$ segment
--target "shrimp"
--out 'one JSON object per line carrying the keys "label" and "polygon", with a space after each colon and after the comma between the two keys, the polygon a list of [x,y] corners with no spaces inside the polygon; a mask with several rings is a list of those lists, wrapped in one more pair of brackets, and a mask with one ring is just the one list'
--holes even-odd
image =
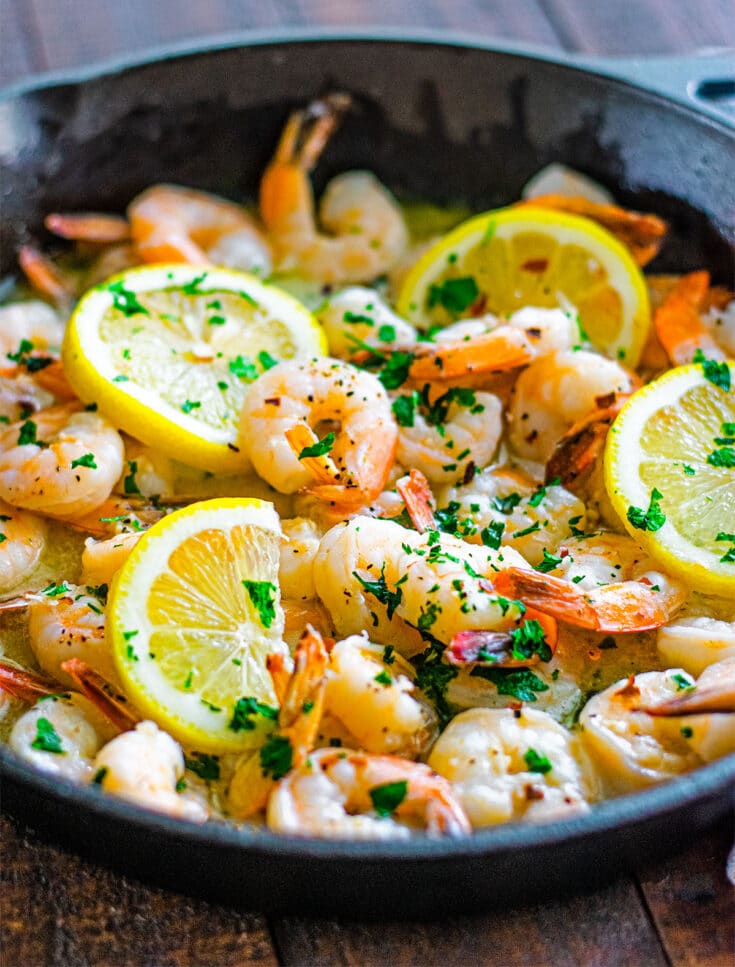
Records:
{"label": "shrimp", "polygon": [[670,622],[657,631],[657,650],[663,662],[669,667],[678,666],[683,667],[689,674],[700,675],[708,666],[728,658],[735,658],[735,621],[725,621],[702,615],[694,616],[689,615]]}
{"label": "shrimp", "polygon": [[281,521],[282,531],[279,564],[279,583],[282,597],[296,601],[310,601],[316,597],[313,575],[313,563],[323,531],[311,520],[298,517]]}
{"label": "shrimp", "polygon": [[44,696],[30,709],[22,714],[15,723],[9,737],[9,746],[20,758],[47,773],[75,780],[90,781],[95,774],[94,757],[104,744],[112,738],[116,731],[88,698],[77,692]]}
{"label": "shrimp", "polygon": [[728,358],[705,326],[700,314],[709,286],[709,272],[699,271],[681,277],[654,312],[653,320],[657,335],[673,365],[681,365],[691,362],[696,350],[702,351],[708,358],[723,360]]}
{"label": "shrimp", "polygon": [[728,358],[735,358],[735,299],[729,291],[723,305],[713,305],[702,317],[702,322],[712,337]]}
{"label": "shrimp", "polygon": [[63,405],[40,411],[31,419],[10,426],[0,432],[0,498],[13,505],[31,510],[38,510],[50,516],[66,518],[82,515],[101,504],[109,495],[122,470],[123,460],[123,444],[119,434],[107,420],[95,412],[80,412],[75,405]]}
{"label": "shrimp", "polygon": [[349,286],[330,298],[323,306],[316,310],[316,315],[326,334],[330,353],[336,357],[349,360],[352,356],[369,348],[385,351],[397,346],[404,350],[412,348],[416,343],[418,333],[413,326],[396,314],[375,290],[361,286]]}
{"label": "shrimp", "polygon": [[671,620],[685,600],[688,592],[684,584],[660,572],[654,562],[628,537],[612,533],[603,533],[595,536],[567,541],[559,548],[558,563],[546,573],[510,567],[497,577],[495,585],[505,593],[515,597],[562,622],[607,634],[639,632],[659,628]]}
{"label": "shrimp", "polygon": [[[653,716],[687,716],[705,713],[731,713],[735,716],[735,655],[707,666],[692,689],[686,689],[684,693],[642,706],[641,710]],[[735,740],[731,740],[727,747],[717,753],[709,747],[706,758],[717,758],[735,749]]]}
{"label": "shrimp", "polygon": [[616,205],[600,203],[584,197],[570,197],[560,194],[547,194],[525,199],[520,205],[548,208],[586,217],[597,222],[614,235],[630,250],[639,266],[643,266],[653,259],[660,249],[668,233],[668,224],[658,216],[624,209]]}
{"label": "shrimp", "polygon": [[80,578],[81,583],[85,585],[96,586],[109,584],[119,569],[125,562],[142,535],[142,532],[122,534],[104,540],[86,539],[82,553],[82,572]]}
{"label": "shrimp", "polygon": [[[392,465],[397,441],[397,429],[387,394],[376,377],[340,361],[323,358],[305,362],[287,361],[274,366],[252,383],[246,396],[241,418],[241,439],[258,474],[283,494],[307,488],[319,499],[347,506],[359,505],[376,497],[383,489]],[[314,432],[322,427],[334,426],[315,449],[320,456],[308,456],[303,452],[318,442]],[[295,434],[292,443],[288,434]]]}
{"label": "shrimp", "polygon": [[319,596],[327,608],[340,635],[349,636],[369,627],[372,639],[383,645],[393,645],[404,654],[412,654],[426,647],[420,632],[429,632],[433,638],[448,644],[459,630],[510,630],[523,615],[520,607],[499,597],[486,575],[492,576],[501,568],[514,562],[519,569],[527,566],[522,557],[509,548],[502,552],[469,544],[455,537],[433,531],[419,534],[390,521],[360,516],[332,528],[323,538],[314,563],[314,581]]}
{"label": "shrimp", "polygon": [[527,307],[516,312],[507,320],[501,321],[490,315],[470,320],[462,320],[437,334],[433,343],[422,342],[416,345],[416,356],[408,373],[414,381],[451,381],[478,374],[491,374],[525,365],[554,351],[570,349],[579,339],[579,329],[571,312],[564,309],[547,309]]}
{"label": "shrimp", "polygon": [[90,242],[106,244],[129,240],[130,234],[130,228],[127,220],[122,216],[100,213],[89,212],[71,214],[49,213],[44,220],[44,225],[51,232],[68,240]]}
{"label": "shrimp", "polygon": [[616,683],[589,700],[580,714],[580,735],[596,768],[612,791],[625,793],[663,781],[692,769],[735,749],[735,714],[651,715],[645,710],[662,704],[694,689],[695,682],[681,669],[673,668],[666,671],[642,673]]}
{"label": "shrimp", "polygon": [[106,587],[98,588],[85,587],[65,583],[51,587],[47,592],[32,597],[27,603],[29,618],[28,628],[30,644],[39,665],[45,672],[67,687],[73,687],[74,679],[62,670],[63,663],[72,658],[80,659],[113,685],[117,685],[117,675],[110,646],[105,637],[105,618],[104,614]]}
{"label": "shrimp", "polygon": [[341,174],[328,184],[320,203],[319,220],[329,235],[321,234],[318,228],[309,174],[350,101],[343,95],[333,95],[292,114],[286,124],[273,159],[264,172],[260,185],[260,212],[277,255],[276,266],[279,271],[293,271],[329,283],[347,283],[369,281],[389,270],[403,254],[408,244],[408,232],[399,206],[387,189],[370,172],[354,171]]}
{"label": "shrimp", "polygon": [[423,697],[416,693],[413,668],[391,648],[373,644],[363,635],[353,635],[336,643],[330,654],[324,708],[342,723],[362,749],[370,753],[398,755],[415,758],[423,754],[431,744],[436,734],[437,725],[436,714]]}
{"label": "shrimp", "polygon": [[634,389],[635,377],[617,363],[593,352],[564,350],[552,352],[538,359],[522,372],[515,385],[508,416],[510,424],[509,440],[516,453],[524,458],[546,464],[551,456],[557,443],[575,423],[585,417],[595,407],[596,399],[610,394],[629,393]]}
{"label": "shrimp", "polygon": [[239,205],[206,192],[168,184],[158,184],[147,189],[135,198],[128,207],[130,233],[138,254],[144,262],[182,262],[200,265],[219,264],[269,275],[271,267],[270,249],[267,241],[249,214]]}
{"label": "shrimp", "polygon": [[267,823],[271,830],[288,834],[343,839],[409,839],[412,832],[403,820],[419,820],[424,824],[429,835],[455,837],[469,834],[472,827],[449,783],[423,764],[389,756],[379,756],[343,749],[322,749],[312,753],[302,767],[291,771],[277,783],[268,800]]}
{"label": "shrimp", "polygon": [[547,713],[526,708],[516,710],[475,708],[462,712],[451,721],[434,746],[428,760],[430,767],[450,781],[474,828],[515,820],[536,821],[554,820],[589,810],[589,801],[595,795],[595,783],[580,763],[581,756],[577,740]]}
{"label": "shrimp", "polygon": [[11,375],[0,375],[0,424],[6,425],[28,418],[32,413],[50,406],[54,401],[53,395],[39,385],[36,379],[26,373],[16,372]]}
{"label": "shrimp", "polygon": [[52,261],[33,245],[25,245],[20,248],[18,255],[18,262],[32,288],[45,298],[51,301],[61,313],[67,314],[71,309],[77,294],[76,287],[69,277],[58,268]]}
{"label": "shrimp", "polygon": [[0,592],[5,592],[17,586],[33,572],[45,547],[47,530],[44,521],[32,514],[13,507],[0,500]]}
{"label": "shrimp", "polygon": [[6,358],[10,359],[9,355],[21,353],[25,355],[34,350],[41,350],[57,354],[62,342],[64,331],[64,324],[57,312],[46,303],[39,300],[30,300],[0,307],[0,356],[3,360],[3,366],[7,366]]}
{"label": "shrimp", "polygon": [[541,563],[544,558],[544,550],[555,546],[572,534],[572,528],[584,530],[586,518],[585,506],[581,500],[559,484],[558,480],[538,486],[525,473],[506,467],[489,467],[473,476],[469,483],[437,490],[438,512],[445,522],[445,529],[449,521],[457,534],[472,544],[490,543],[515,548],[532,566]]}
{"label": "shrimp", "polygon": [[396,458],[401,465],[421,471],[432,483],[449,483],[464,479],[469,468],[482,468],[489,464],[497,448],[502,432],[502,404],[498,397],[490,393],[470,389],[435,387],[425,384],[421,391],[398,396],[393,402],[393,411],[397,416],[399,424]]}
{"label": "shrimp", "polygon": [[184,775],[184,756],[181,748],[170,735],[162,731],[151,720],[137,723],[134,730],[125,732],[110,741],[97,752],[94,760],[95,780],[103,790],[145,808],[195,822],[204,822],[209,816],[208,810],[199,799],[178,790]]}

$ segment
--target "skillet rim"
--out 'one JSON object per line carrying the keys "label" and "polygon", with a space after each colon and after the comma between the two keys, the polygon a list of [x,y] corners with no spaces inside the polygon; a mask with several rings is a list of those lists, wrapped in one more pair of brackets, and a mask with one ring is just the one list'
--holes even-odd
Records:
{"label": "skillet rim", "polygon": [[[100,821],[113,820],[136,827],[139,833],[161,833],[169,840],[192,841],[205,846],[237,849],[252,856],[263,855],[289,859],[343,861],[368,859],[389,862],[452,860],[555,846],[570,848],[584,839],[630,828],[711,802],[718,804],[717,816],[727,812],[728,787],[735,786],[735,753],[656,786],[594,804],[588,814],[541,824],[508,823],[478,830],[469,837],[443,840],[423,836],[404,841],[348,841],[289,837],[218,821],[199,825],[138,807],[90,787],[47,774],[26,764],[3,744],[0,748],[0,779],[7,779],[23,792],[40,793],[59,807],[80,807]],[[621,63],[557,51],[541,46],[493,38],[483,39],[461,32],[409,28],[379,27],[345,29],[296,27],[212,35],[204,43],[187,40],[148,48],[139,56],[115,56],[87,66],[40,73],[0,89],[0,107],[27,96],[65,85],[76,87],[106,77],[164,62],[243,48],[322,43],[380,43],[434,46],[473,50],[538,61],[635,92],[670,111],[683,112],[733,140],[735,128],[726,120],[675,96],[646,87],[635,78],[626,79]],[[20,818],[16,809],[8,810],[4,801],[0,800],[0,811]],[[713,812],[706,825],[716,820]]]}

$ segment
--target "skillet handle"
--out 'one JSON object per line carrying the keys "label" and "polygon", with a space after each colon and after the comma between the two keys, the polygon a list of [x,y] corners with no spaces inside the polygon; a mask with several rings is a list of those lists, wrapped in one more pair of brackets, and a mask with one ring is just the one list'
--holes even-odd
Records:
{"label": "skillet handle", "polygon": [[735,126],[735,49],[717,48],[690,54],[655,57],[607,58],[585,58],[585,65],[601,73],[618,78],[643,88],[657,92]]}

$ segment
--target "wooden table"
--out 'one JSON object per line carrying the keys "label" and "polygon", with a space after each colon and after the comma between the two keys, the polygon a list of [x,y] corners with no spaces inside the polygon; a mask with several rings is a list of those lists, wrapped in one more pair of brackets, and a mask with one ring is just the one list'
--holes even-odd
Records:
{"label": "wooden table", "polygon": [[[401,922],[369,924],[245,914],[146,887],[38,842],[34,835],[6,819],[0,821],[2,852],[2,893],[0,901],[2,964],[105,965],[381,964],[614,965],[735,965],[735,904],[724,874],[727,851],[732,841],[732,821],[726,822],[682,855],[593,894],[502,913],[423,924]],[[666,53],[716,45],[735,46],[735,0],[467,0],[259,0],[209,0],[201,3],[171,0],[0,0],[0,83],[4,84],[35,72],[69,67],[175,40],[200,39],[225,31],[298,25],[403,25],[465,30],[478,36],[512,38],[564,50],[611,55]]]}

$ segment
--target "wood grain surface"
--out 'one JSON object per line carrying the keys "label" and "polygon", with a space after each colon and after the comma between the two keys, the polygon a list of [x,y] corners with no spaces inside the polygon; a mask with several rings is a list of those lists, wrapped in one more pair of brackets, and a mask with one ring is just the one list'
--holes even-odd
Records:
{"label": "wood grain surface", "polygon": [[[389,965],[601,965],[699,965],[731,967],[735,964],[735,897],[723,874],[733,823],[727,821],[683,854],[646,870],[639,878],[623,878],[602,891],[480,917],[456,918],[429,924],[398,922],[382,924],[245,915],[226,908],[147,887],[47,845],[7,818],[0,820],[0,963],[5,967],[99,965],[182,965]],[[735,45],[735,0],[510,0],[263,0],[257,3],[246,0],[0,0],[0,85],[37,72],[72,67],[174,41],[199,40],[226,32],[305,25],[427,27],[459,30],[485,37],[503,37],[574,51],[612,55],[678,52],[711,46]]]}

